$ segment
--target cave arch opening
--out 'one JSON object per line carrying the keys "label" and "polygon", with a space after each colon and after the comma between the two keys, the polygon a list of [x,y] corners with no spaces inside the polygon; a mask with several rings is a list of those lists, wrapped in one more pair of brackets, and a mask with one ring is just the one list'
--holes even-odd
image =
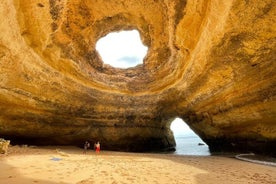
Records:
{"label": "cave arch opening", "polygon": [[170,128],[173,132],[176,144],[176,149],[175,154],[184,155],[210,155],[210,153],[208,145],[196,134],[195,133],[181,118],[175,118],[172,122],[170,126]]}
{"label": "cave arch opening", "polygon": [[100,55],[102,59],[103,62],[112,66],[113,67],[125,69],[133,67],[135,67],[138,65],[143,64],[143,60],[147,53],[148,49],[148,47],[147,47],[142,43],[140,35],[138,30],[134,29],[135,30],[131,30],[116,32],[111,32],[105,36],[99,39],[96,43],[96,49]]}

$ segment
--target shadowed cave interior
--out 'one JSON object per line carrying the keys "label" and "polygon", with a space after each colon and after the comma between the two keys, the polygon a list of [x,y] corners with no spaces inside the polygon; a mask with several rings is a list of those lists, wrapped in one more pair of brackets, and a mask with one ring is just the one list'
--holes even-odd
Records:
{"label": "shadowed cave interior", "polygon": [[[244,1],[231,0],[227,1],[215,0],[197,1],[193,0],[149,1],[122,0],[116,1],[103,0],[93,1],[46,1],[19,0],[3,2],[0,7],[1,16],[6,18],[1,22],[0,58],[0,136],[12,140],[12,144],[16,142],[32,145],[79,145],[88,139],[92,142],[99,140],[106,150],[132,151],[166,151],[175,149],[175,140],[169,124],[177,117],[183,119],[196,134],[209,146],[210,152],[250,152],[275,155],[276,137],[276,111],[275,106],[276,84],[276,72],[275,68],[276,50],[275,12],[276,2],[271,0],[263,1],[258,0]],[[110,33],[131,30],[138,30],[143,45],[148,48],[140,64],[125,68],[115,67],[105,63],[96,49],[97,41]]]}

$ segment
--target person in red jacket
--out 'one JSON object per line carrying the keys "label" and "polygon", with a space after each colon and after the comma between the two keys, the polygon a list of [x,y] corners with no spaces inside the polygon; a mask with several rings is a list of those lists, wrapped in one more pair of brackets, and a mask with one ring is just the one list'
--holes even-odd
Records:
{"label": "person in red jacket", "polygon": [[100,145],[99,140],[95,145],[96,153],[99,153],[100,151]]}

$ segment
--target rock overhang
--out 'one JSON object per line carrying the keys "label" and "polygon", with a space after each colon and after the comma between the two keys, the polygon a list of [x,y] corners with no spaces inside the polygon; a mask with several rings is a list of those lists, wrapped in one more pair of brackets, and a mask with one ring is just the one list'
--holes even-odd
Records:
{"label": "rock overhang", "polygon": [[[118,85],[116,90],[124,90],[136,93],[140,91],[149,91],[152,87],[156,90],[164,88],[175,80],[173,76],[177,71],[177,76],[180,76],[179,62],[175,58],[176,49],[171,40],[174,39],[174,24],[178,21],[172,22],[167,16],[177,16],[179,20],[183,14],[171,15],[175,12],[170,12],[168,7],[170,3],[161,2],[155,2],[144,5],[131,2],[125,3],[99,2],[99,4],[87,1],[62,2],[50,1],[44,5],[35,3],[27,5],[22,0],[19,10],[24,16],[19,19],[24,27],[22,33],[22,35],[32,47],[34,46],[39,55],[43,57],[46,56],[45,61],[57,69],[64,68],[57,63],[72,62],[80,69],[81,76],[85,75],[88,81],[93,77],[93,82],[98,81],[98,84],[102,85],[108,81],[111,82],[104,86],[108,88]],[[115,69],[109,66],[104,65],[95,49],[95,43],[101,37],[112,31],[128,30],[131,29],[138,29],[145,45],[149,47],[148,55],[145,59],[143,66],[136,67],[128,70]],[[180,2],[177,5],[171,4],[185,9],[186,1]],[[49,22],[40,20],[45,17],[45,13]],[[102,7],[112,7],[110,12]],[[165,84],[158,79],[165,79]],[[141,85],[130,85],[136,82]],[[103,77],[107,80],[102,81]],[[138,9],[137,6],[143,6]],[[53,66],[50,62],[54,62]],[[48,57],[51,57],[49,61]]]}
{"label": "rock overhang", "polygon": [[[235,1],[157,1],[52,1],[17,1],[3,3],[1,11],[5,15],[4,9],[12,10],[6,14],[8,21],[2,21],[1,62],[2,67],[1,82],[1,108],[0,131],[4,136],[47,144],[74,144],[87,139],[100,139],[108,144],[109,149],[142,150],[146,144],[149,149],[160,150],[173,148],[175,144],[169,126],[173,118],[180,117],[185,120],[196,133],[208,143],[211,148],[222,149],[243,148],[260,151],[264,148],[265,152],[272,152],[269,148],[275,141],[275,110],[273,110],[275,93],[275,72],[272,65],[275,60],[275,32],[272,25],[276,25],[271,19],[275,14],[275,3],[268,1],[241,2]],[[143,43],[150,48],[143,64],[129,69],[119,69],[104,65],[95,49],[95,44],[98,39],[112,31],[128,30],[137,29],[140,33]],[[253,147],[255,142],[262,146]],[[9,60],[10,66],[6,66]]]}

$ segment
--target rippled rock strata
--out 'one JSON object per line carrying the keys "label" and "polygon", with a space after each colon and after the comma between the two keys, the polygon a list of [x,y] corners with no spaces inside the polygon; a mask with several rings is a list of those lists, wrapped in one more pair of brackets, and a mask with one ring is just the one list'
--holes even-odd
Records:
{"label": "rippled rock strata", "polygon": [[[240,150],[275,153],[276,137],[276,105],[275,101],[276,85],[275,55],[276,45],[276,2],[272,0],[252,0],[248,1],[232,0],[223,1],[219,0],[198,1],[194,0],[149,1],[123,0],[116,1],[106,0],[85,1],[81,0],[70,1],[40,0],[16,0],[2,2],[0,6],[1,19],[0,26],[0,135],[15,142],[28,142],[34,144],[79,144],[85,140],[95,141],[100,139],[103,149],[133,151],[174,150],[175,142],[170,127],[172,120],[177,117],[182,118],[209,146],[212,151]],[[95,48],[96,41],[110,32],[137,29],[140,33],[142,41],[149,49],[142,65],[126,69],[114,68],[103,63]]]}

